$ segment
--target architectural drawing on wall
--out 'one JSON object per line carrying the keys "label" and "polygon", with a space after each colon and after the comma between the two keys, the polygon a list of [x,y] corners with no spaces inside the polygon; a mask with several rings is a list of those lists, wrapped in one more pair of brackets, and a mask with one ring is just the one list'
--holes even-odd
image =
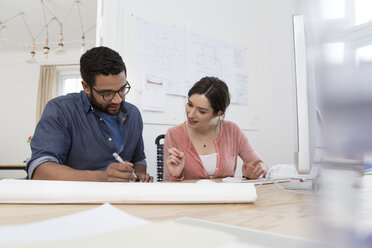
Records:
{"label": "architectural drawing on wall", "polygon": [[157,75],[163,79],[166,94],[185,96],[192,85],[203,77],[208,76],[218,77],[226,82],[231,90],[232,103],[245,105],[248,104],[248,96],[247,55],[246,50],[202,35],[189,32],[173,26],[165,25],[138,18],[138,44],[140,63],[140,77],[144,86],[146,82],[146,75]]}
{"label": "architectural drawing on wall", "polygon": [[242,74],[236,73],[235,72],[234,79],[235,84],[231,85],[230,88],[231,99],[232,103],[234,103],[244,105],[248,104],[248,100],[247,93],[248,89],[247,88],[247,76]]}
{"label": "architectural drawing on wall", "polygon": [[216,77],[221,77],[222,75],[221,74],[223,73],[219,73],[217,72],[222,72],[222,63],[219,59],[217,55],[216,47],[211,46],[204,44],[202,46],[201,52],[196,55],[196,61],[197,71],[209,73],[210,72],[216,72]]}
{"label": "architectural drawing on wall", "polygon": [[185,63],[186,33],[178,30],[170,26],[163,26],[154,22],[150,22],[142,19],[138,19],[138,36],[139,43],[138,43],[140,63],[141,79],[144,84],[146,81],[146,75],[158,75],[168,82],[164,85],[167,94],[184,95],[186,90],[184,86],[185,71],[184,67]]}
{"label": "architectural drawing on wall", "polygon": [[223,70],[227,66],[223,62],[223,51],[222,47],[218,41],[213,40],[201,35],[193,33],[189,33],[187,43],[187,52],[186,56],[188,65],[187,70],[188,68],[187,81],[195,83],[201,78],[207,76],[213,76],[225,80],[227,84],[228,82],[227,78]]}

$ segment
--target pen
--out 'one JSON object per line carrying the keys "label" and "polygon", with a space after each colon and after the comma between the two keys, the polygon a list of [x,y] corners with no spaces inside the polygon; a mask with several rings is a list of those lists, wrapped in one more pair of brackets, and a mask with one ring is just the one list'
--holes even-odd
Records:
{"label": "pen", "polygon": [[[120,163],[125,164],[125,163],[121,157],[116,153],[111,154],[113,155],[116,160]],[[132,172],[132,176],[130,176],[136,179],[137,179],[137,177],[135,173],[134,172],[133,170]]]}

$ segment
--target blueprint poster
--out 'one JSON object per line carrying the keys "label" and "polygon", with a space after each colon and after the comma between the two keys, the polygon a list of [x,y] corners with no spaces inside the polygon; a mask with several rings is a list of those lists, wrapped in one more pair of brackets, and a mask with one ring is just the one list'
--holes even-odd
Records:
{"label": "blueprint poster", "polygon": [[248,96],[247,53],[245,49],[236,47],[230,44],[210,38],[204,35],[196,34],[173,26],[161,24],[155,22],[142,19],[138,19],[138,46],[139,52],[141,77],[143,84],[143,89],[146,90],[145,86],[148,81],[148,75],[155,77],[164,85],[164,89],[166,94],[185,96],[194,83],[203,77],[208,76],[218,77],[226,82],[229,88],[231,96],[231,102],[240,105],[248,105]]}

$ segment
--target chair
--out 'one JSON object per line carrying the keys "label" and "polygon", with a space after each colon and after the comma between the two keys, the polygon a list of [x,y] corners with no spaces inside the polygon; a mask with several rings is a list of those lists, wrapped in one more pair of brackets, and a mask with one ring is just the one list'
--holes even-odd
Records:
{"label": "chair", "polygon": [[[165,136],[166,135],[162,134],[156,137],[155,143],[157,147],[157,181],[159,182],[163,181],[163,174],[164,158],[163,154],[164,144],[164,140]],[[163,141],[162,142],[162,143],[159,142]]]}

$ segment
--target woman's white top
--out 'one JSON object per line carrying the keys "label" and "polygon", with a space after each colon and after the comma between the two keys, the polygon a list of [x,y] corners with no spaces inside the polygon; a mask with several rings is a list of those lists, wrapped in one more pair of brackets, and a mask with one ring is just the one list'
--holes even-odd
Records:
{"label": "woman's white top", "polygon": [[199,155],[205,169],[208,175],[211,177],[215,174],[217,162],[217,153],[211,153],[213,154],[203,155]]}

